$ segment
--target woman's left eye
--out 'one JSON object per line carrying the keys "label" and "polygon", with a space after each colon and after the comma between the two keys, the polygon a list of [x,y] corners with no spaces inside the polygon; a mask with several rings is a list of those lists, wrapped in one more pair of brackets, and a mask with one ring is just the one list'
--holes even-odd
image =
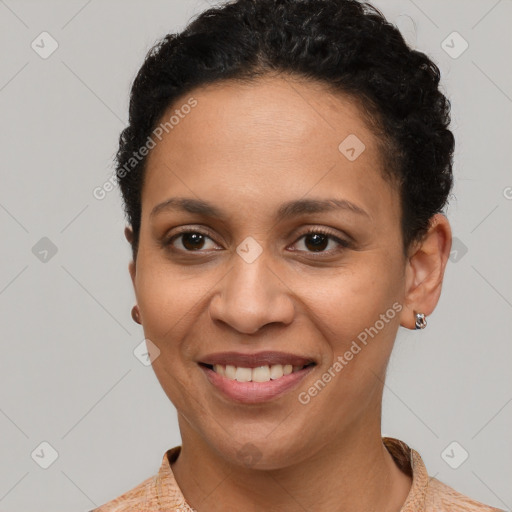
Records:
{"label": "woman's left eye", "polygon": [[[349,242],[339,238],[332,234],[321,230],[311,230],[300,237],[297,243],[302,240],[303,247],[306,247],[306,252],[321,253],[330,253],[339,249],[339,245],[343,248],[349,248]],[[330,243],[333,247],[329,248]]]}

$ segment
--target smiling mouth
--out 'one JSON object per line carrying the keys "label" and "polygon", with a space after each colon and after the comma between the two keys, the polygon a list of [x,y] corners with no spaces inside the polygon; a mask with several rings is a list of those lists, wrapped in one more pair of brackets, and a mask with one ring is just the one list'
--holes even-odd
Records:
{"label": "smiling mouth", "polygon": [[217,374],[229,380],[235,380],[239,382],[267,382],[279,379],[284,376],[301,371],[306,368],[317,365],[313,362],[302,366],[293,366],[289,364],[284,365],[278,364],[258,366],[253,368],[239,367],[232,365],[226,365],[218,364],[212,365],[204,363],[198,363],[202,366],[211,370]]}

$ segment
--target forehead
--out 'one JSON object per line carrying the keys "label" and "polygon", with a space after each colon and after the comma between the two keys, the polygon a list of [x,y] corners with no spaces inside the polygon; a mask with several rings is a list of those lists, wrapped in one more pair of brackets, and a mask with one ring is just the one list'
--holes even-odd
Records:
{"label": "forehead", "polygon": [[[259,201],[273,198],[284,200],[306,195],[314,189],[315,193],[338,191],[343,196],[359,197],[364,202],[371,203],[380,197],[395,203],[399,202],[382,176],[382,158],[375,137],[366,123],[356,102],[350,97],[329,92],[323,84],[285,77],[260,78],[252,83],[229,81],[198,88],[177,100],[161,119],[164,123],[174,114],[174,124],[151,151],[148,157],[143,195],[143,216],[155,204],[178,192],[182,195],[211,196],[212,188],[219,193],[231,192],[230,200],[237,196],[240,200]],[[372,205],[374,214],[379,215],[379,209],[390,208],[381,201]],[[192,97],[197,104],[192,109],[184,108]]]}
{"label": "forehead", "polygon": [[[152,153],[157,158],[168,142],[177,152],[192,155],[191,148],[212,152],[220,141],[224,148],[237,152],[267,146],[267,153],[272,157],[284,154],[292,148],[294,156],[301,147],[310,150],[314,143],[320,149],[337,155],[339,143],[352,132],[372,145],[373,135],[362,118],[360,110],[351,97],[330,93],[323,84],[283,76],[261,78],[249,83],[234,81],[224,81],[199,88],[177,100],[163,117],[163,123],[174,113],[183,109],[189,98],[193,97],[198,103],[189,113],[180,117],[179,121],[171,130],[174,141],[168,136]],[[198,137],[202,137],[201,148],[197,148]],[[318,145],[319,139],[323,139],[323,143]],[[195,135],[194,139],[190,138],[191,134]]]}

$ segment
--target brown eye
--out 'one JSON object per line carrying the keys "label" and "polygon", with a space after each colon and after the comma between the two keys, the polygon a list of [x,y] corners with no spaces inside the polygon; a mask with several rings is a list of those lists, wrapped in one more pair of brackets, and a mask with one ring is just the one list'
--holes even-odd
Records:
{"label": "brown eye", "polygon": [[316,228],[304,233],[295,244],[302,244],[305,248],[298,248],[299,252],[314,253],[323,253],[328,254],[342,250],[346,248],[350,247],[350,243],[347,241],[340,238],[329,232],[322,229]]}
{"label": "brown eye", "polygon": [[201,249],[204,244],[204,238],[205,238],[202,234],[198,233],[183,233],[182,236],[182,243],[184,247],[188,250],[194,250]]}
{"label": "brown eye", "polygon": [[312,233],[314,234],[309,234],[304,237],[305,241],[305,245],[309,250],[317,252],[318,251],[323,251],[328,246],[329,238],[328,236],[318,233]]}
{"label": "brown eye", "polygon": [[[189,252],[211,249],[216,247],[211,238],[205,234],[195,231],[186,231],[173,236],[164,244],[173,247],[184,252]],[[210,240],[212,247],[205,247],[208,243]]]}

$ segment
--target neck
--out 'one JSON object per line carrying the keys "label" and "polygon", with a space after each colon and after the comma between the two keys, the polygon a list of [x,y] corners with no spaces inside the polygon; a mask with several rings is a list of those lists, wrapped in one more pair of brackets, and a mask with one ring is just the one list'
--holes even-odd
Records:
{"label": "neck", "polygon": [[300,463],[273,470],[260,470],[248,468],[225,460],[194,430],[180,417],[180,427],[182,435],[182,447],[179,457],[172,467],[175,478],[187,501],[198,512],[214,512],[230,510],[242,510],[249,512],[264,510],[286,512],[301,510],[321,510],[327,512],[356,511],[367,512],[399,512],[408,495],[412,483],[411,478],[400,470],[383,444],[380,431],[380,422],[371,429],[352,428],[349,432],[342,432],[335,443],[328,444],[308,458],[303,459]]}

